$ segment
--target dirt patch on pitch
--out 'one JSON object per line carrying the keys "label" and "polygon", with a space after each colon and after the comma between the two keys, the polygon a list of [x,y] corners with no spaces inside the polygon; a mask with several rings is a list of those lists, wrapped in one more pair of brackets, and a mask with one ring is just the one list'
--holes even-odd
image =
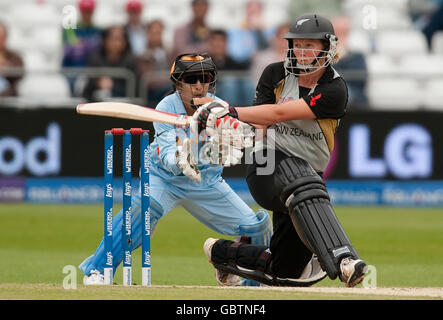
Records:
{"label": "dirt patch on pitch", "polygon": [[313,287],[311,288],[287,288],[300,292],[307,292],[314,293],[312,292],[331,294],[356,294],[363,295],[386,296],[409,297],[421,297],[438,298],[443,299],[443,288],[424,288],[402,287],[390,287],[368,288],[345,288],[323,287]]}
{"label": "dirt patch on pitch", "polygon": [[389,287],[367,288],[354,288],[322,287],[297,288],[293,287],[270,287],[266,286],[258,287],[225,287],[203,286],[181,286],[179,287],[198,288],[207,288],[233,290],[231,289],[240,290],[264,290],[287,291],[311,293],[318,293],[334,295],[338,294],[347,295],[357,295],[368,296],[384,296],[399,297],[422,298],[432,298],[443,299],[443,287],[430,287],[426,288],[404,287]]}

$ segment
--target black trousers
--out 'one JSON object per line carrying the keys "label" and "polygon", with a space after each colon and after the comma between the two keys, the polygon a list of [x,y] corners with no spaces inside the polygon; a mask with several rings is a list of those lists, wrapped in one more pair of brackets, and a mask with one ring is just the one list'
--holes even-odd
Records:
{"label": "black trousers", "polygon": [[[271,272],[274,276],[286,278],[298,278],[306,265],[312,257],[312,253],[301,241],[293,225],[287,210],[280,198],[279,188],[275,184],[274,173],[267,175],[257,175],[257,168],[261,166],[255,162],[248,166],[246,179],[252,196],[257,203],[264,208],[273,212],[273,234],[270,241],[270,250],[271,252],[269,264]],[[289,156],[279,151],[275,151],[275,168],[280,162]],[[250,250],[251,254],[260,254],[255,250]]]}

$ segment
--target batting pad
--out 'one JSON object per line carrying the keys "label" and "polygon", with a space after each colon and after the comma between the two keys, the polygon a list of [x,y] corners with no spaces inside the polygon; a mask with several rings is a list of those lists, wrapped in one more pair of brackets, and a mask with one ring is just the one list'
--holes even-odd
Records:
{"label": "batting pad", "polygon": [[322,198],[306,200],[295,205],[289,212],[291,219],[296,230],[301,239],[310,250],[318,256],[320,264],[331,279],[335,279],[340,272],[339,265],[341,258],[348,256],[355,258],[360,258],[350,242],[335,214],[333,209],[328,199]]}
{"label": "batting pad", "polygon": [[340,223],[337,218],[330,202],[329,196],[324,182],[307,161],[303,159],[294,157],[290,157],[280,162],[276,169],[276,183],[282,187],[281,195],[281,199],[289,210],[289,214],[296,231],[302,241],[309,250],[318,256],[320,264],[331,279],[335,279],[339,273],[339,265],[341,258],[348,256],[355,258],[359,258],[357,253],[351,244]]}

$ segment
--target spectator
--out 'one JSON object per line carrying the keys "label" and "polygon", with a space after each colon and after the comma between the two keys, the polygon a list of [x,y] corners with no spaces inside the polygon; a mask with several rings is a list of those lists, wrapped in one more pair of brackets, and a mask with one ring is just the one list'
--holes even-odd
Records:
{"label": "spectator", "polygon": [[346,80],[348,88],[348,104],[352,107],[364,108],[368,106],[368,102],[365,90],[367,79],[367,68],[364,54],[350,50],[347,41],[351,25],[349,17],[343,16],[338,16],[331,20],[335,31],[335,33],[339,40],[337,46],[337,50],[340,56],[340,60],[334,65],[334,68],[343,75]]}
{"label": "spectator", "polygon": [[235,27],[229,30],[228,31],[228,52],[236,61],[243,62],[250,62],[253,56],[257,51],[266,49],[268,45],[265,34],[265,26],[263,22],[263,2],[255,0],[249,0],[245,6],[246,14],[245,19],[242,23],[240,28]]}
{"label": "spectator", "polygon": [[155,106],[172,88],[170,84],[169,76],[164,78],[156,76],[152,77],[146,76],[147,73],[154,72],[164,72],[167,76],[173,58],[169,49],[164,44],[163,39],[164,25],[162,21],[158,20],[154,20],[148,23],[146,37],[147,45],[142,55],[138,58],[137,69],[139,75],[142,80],[145,77],[150,80],[148,84],[147,92],[148,100],[146,102],[148,106]]}
{"label": "spectator", "polygon": [[216,29],[211,31],[208,41],[208,48],[209,54],[212,58],[218,70],[248,70],[249,66],[248,62],[239,63],[231,57],[227,51],[227,35],[226,31],[220,29]]}
{"label": "spectator", "polygon": [[129,37],[130,46],[133,54],[136,56],[138,56],[142,54],[146,47],[146,26],[142,23],[141,18],[142,13],[143,9],[143,4],[138,0],[131,0],[126,3],[126,10],[128,17],[128,22],[125,26],[126,31]]}
{"label": "spectator", "polygon": [[248,61],[241,63],[233,59],[227,52],[227,35],[226,31],[219,29],[211,31],[208,41],[208,46],[209,54],[212,58],[219,71],[219,78],[217,82],[217,95],[226,100],[231,104],[236,105],[244,105],[249,103],[252,101],[254,90],[250,81],[241,75],[232,74],[232,71],[244,71],[246,75],[249,68],[249,63]]}
{"label": "spectator", "polygon": [[[92,53],[87,66],[92,67],[125,68],[135,73],[135,59],[130,50],[128,37],[123,26],[111,26],[103,32],[103,44],[98,50]],[[83,96],[90,101],[102,101],[114,97],[125,97],[129,94],[126,91],[126,80],[121,77],[100,76],[99,78],[90,79],[85,87]]]}
{"label": "spectator", "polygon": [[23,63],[22,59],[19,54],[9,50],[6,45],[7,39],[7,26],[0,22],[0,96],[17,96],[17,92],[16,87],[17,81],[23,76],[19,75],[3,75],[3,70],[10,68],[23,68]]}
{"label": "spectator", "polygon": [[408,10],[409,16],[413,24],[414,29],[421,30],[429,23],[430,19],[433,14],[443,2],[442,0],[408,0]]}
{"label": "spectator", "polygon": [[422,30],[426,38],[428,43],[428,47],[431,48],[431,44],[432,38],[435,32],[443,30],[443,2],[441,2],[437,8],[433,13],[428,22],[424,27],[423,30]]}
{"label": "spectator", "polygon": [[283,38],[289,30],[290,24],[282,24],[276,28],[276,30],[270,42],[270,47],[262,51],[255,54],[252,60],[250,71],[253,84],[256,85],[259,79],[262,72],[269,63],[282,61],[285,59],[287,51],[287,40]]}
{"label": "spectator", "polygon": [[[85,67],[88,61],[89,55],[101,45],[101,31],[98,27],[94,26],[92,20],[95,7],[95,0],[80,0],[78,3],[79,12],[81,17],[75,28],[67,28],[63,29],[62,37],[64,50],[62,64],[63,67]],[[67,76],[72,95],[77,96],[81,95],[81,91],[79,92],[78,87],[84,85],[84,81],[83,77]]]}
{"label": "spectator", "polygon": [[81,18],[75,29],[73,28],[63,29],[63,36],[64,54],[62,64],[65,67],[81,67],[86,66],[89,54],[100,46],[101,37],[101,30],[92,24],[92,19],[95,8],[95,0],[81,0],[78,4]]}
{"label": "spectator", "polygon": [[173,48],[173,52],[174,56],[178,56],[179,54],[195,52],[208,52],[207,40],[210,34],[210,28],[207,26],[205,21],[209,7],[209,4],[207,0],[192,0],[192,8],[193,16],[191,21],[185,25],[180,27],[175,30],[173,40],[174,45]]}

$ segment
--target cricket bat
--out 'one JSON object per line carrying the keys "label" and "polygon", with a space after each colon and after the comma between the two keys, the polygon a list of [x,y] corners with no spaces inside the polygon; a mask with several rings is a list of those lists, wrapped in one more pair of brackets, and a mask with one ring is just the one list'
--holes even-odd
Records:
{"label": "cricket bat", "polygon": [[78,114],[103,116],[127,119],[138,120],[152,122],[158,122],[170,124],[178,126],[186,127],[190,124],[190,119],[188,116],[172,113],[164,112],[149,108],[133,104],[117,102],[99,102],[95,103],[80,104],[75,108]]}
{"label": "cricket bat", "polygon": [[[78,114],[94,115],[136,120],[152,122],[158,122],[170,124],[177,126],[187,127],[190,123],[190,119],[188,116],[160,111],[153,109],[133,104],[118,102],[99,102],[95,103],[77,104],[76,110]],[[193,98],[193,104],[199,106],[212,101],[212,98],[205,97],[203,98]]]}

